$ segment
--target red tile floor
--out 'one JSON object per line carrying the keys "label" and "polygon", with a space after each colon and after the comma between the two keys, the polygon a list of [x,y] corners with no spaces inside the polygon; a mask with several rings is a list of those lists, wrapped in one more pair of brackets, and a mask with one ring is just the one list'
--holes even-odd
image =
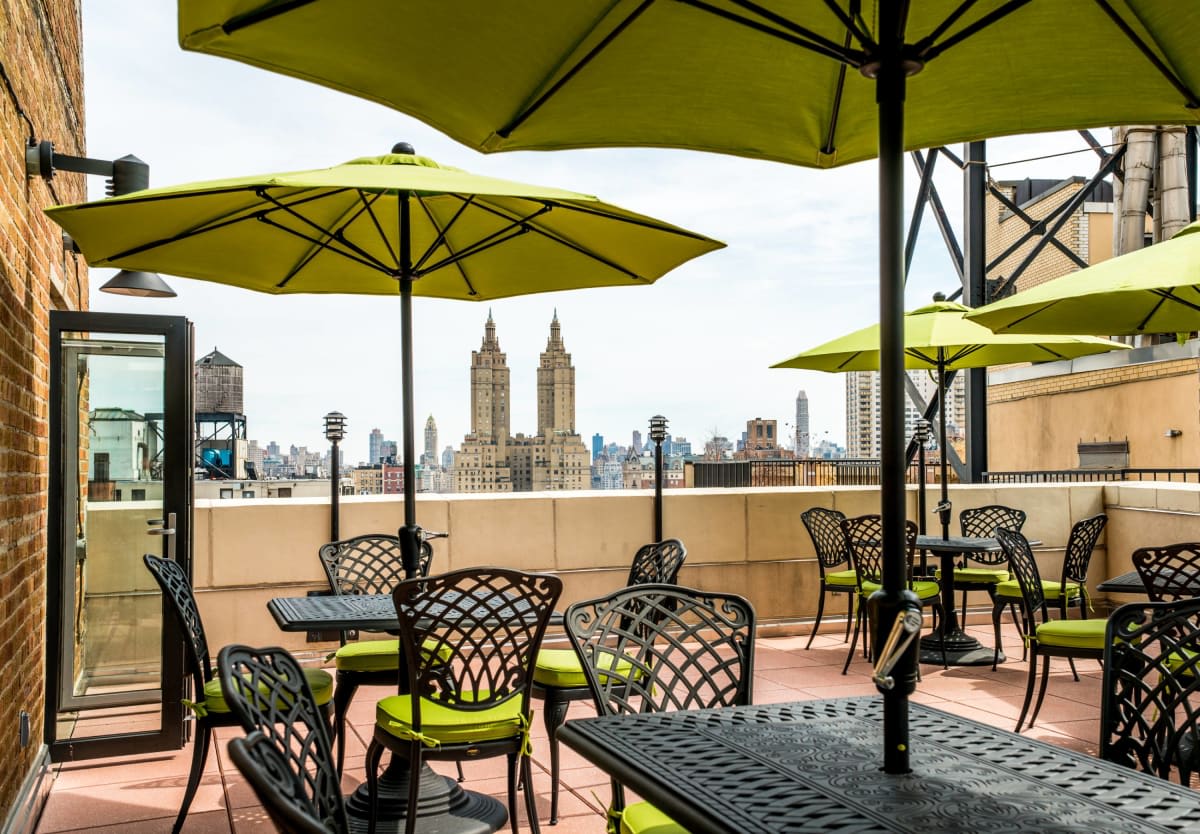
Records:
{"label": "red tile floor", "polygon": [[[57,832],[117,832],[127,834],[169,831],[181,800],[190,761],[191,746],[176,752],[63,765],[37,829],[38,834]],[[764,637],[757,642],[754,700],[761,703],[875,694],[867,663],[859,656],[845,677],[840,673],[846,650],[841,633],[826,631],[805,651],[806,636]],[[1011,730],[1020,711],[1028,667],[1020,658],[1020,640],[1009,625],[1003,642],[1016,657],[992,672],[989,666],[942,668],[926,665],[914,700]],[[1054,660],[1046,700],[1035,728],[1024,731],[1030,736],[1094,755],[1097,751],[1101,673],[1095,661],[1077,661],[1081,681],[1074,682],[1066,661]],[[218,730],[216,755],[210,755],[205,776],[183,830],[184,834],[237,834],[275,830],[225,752],[225,744],[240,730]],[[564,746],[559,825],[546,826],[549,809],[548,753],[540,715],[534,715],[534,780],[543,827],[558,834],[604,831],[603,806],[609,795],[608,778]],[[354,734],[348,738],[344,788],[348,793],[361,782],[366,742],[373,731],[374,696],[387,693],[363,688],[350,711]],[[505,799],[504,758],[466,764],[467,788]],[[988,646],[992,641],[990,622],[975,622],[967,629]],[[571,705],[570,718],[594,714],[586,701]],[[437,762],[434,769],[452,775],[454,765]]]}

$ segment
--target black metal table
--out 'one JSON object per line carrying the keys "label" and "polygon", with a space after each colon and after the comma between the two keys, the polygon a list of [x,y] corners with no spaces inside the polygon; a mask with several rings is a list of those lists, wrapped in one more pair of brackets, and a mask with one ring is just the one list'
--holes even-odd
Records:
{"label": "black metal table", "polygon": [[1135,570],[1118,576],[1109,578],[1097,585],[1096,590],[1102,593],[1146,594],[1146,589],[1139,572]]}
{"label": "black metal table", "polygon": [[[290,632],[316,630],[396,630],[399,625],[391,594],[275,598],[268,601],[267,607],[281,630]],[[421,781],[418,825],[421,832],[432,834],[490,834],[507,824],[508,814],[504,804],[487,795],[466,791],[452,778],[438,775],[424,762],[418,777]],[[387,834],[403,831],[411,771],[407,759],[394,755],[379,780],[380,795],[377,832]],[[367,829],[371,810],[365,782],[346,801],[351,831],[364,833]],[[482,624],[487,622],[487,610],[480,610],[478,615]],[[561,621],[561,614],[553,616]]]}
{"label": "black metal table", "polygon": [[882,699],[865,697],[697,711],[571,719],[558,731],[560,740],[696,834],[789,834],[793,832],[903,832],[960,834],[965,831],[1008,832],[1194,832],[1200,824],[1200,793],[1149,775],[918,704],[910,704],[912,774],[896,776],[882,773]]}
{"label": "black metal table", "polygon": [[[965,633],[959,622],[954,597],[954,558],[961,554],[993,552],[1001,549],[996,538],[954,537],[944,538],[938,535],[919,535],[916,548],[937,554],[940,558],[940,576],[943,617],[937,628],[930,634],[920,638],[920,659],[921,663],[942,664],[944,645],[946,661],[950,666],[991,665],[993,661],[993,650],[984,646],[975,638]],[[1002,651],[996,659],[1002,663],[1005,659]]]}

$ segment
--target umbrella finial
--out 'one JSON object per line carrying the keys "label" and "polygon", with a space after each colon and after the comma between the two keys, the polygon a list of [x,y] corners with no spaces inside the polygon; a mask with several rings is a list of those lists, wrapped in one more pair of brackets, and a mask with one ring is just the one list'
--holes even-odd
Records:
{"label": "umbrella finial", "polygon": [[415,148],[408,142],[399,142],[394,144],[391,150],[391,153],[396,154],[404,154],[415,155]]}
{"label": "umbrella finial", "polygon": [[942,292],[938,291],[933,294],[933,302],[942,302],[946,300],[946,295]]}

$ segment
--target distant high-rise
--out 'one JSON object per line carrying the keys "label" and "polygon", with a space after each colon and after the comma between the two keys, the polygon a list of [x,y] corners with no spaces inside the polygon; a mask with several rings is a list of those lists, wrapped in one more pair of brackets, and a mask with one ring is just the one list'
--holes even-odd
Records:
{"label": "distant high-rise", "polygon": [[489,311],[480,350],[472,351],[470,373],[471,399],[471,433],[466,436],[455,458],[454,479],[456,492],[465,493],[500,491],[509,493],[513,488],[508,461],[510,384],[506,356],[500,348],[492,315]]}
{"label": "distant high-rise", "polygon": [[447,446],[443,451],[441,457],[441,464],[444,470],[451,471],[455,469],[455,451],[452,446]]}
{"label": "distant high-rise", "polygon": [[424,451],[421,458],[422,465],[427,466],[438,466],[438,455],[437,451],[438,441],[438,436],[436,424],[433,416],[431,414],[426,421],[424,432]]}
{"label": "distant high-rise", "polygon": [[643,444],[641,432],[638,430],[633,430],[632,435],[632,449],[635,455],[641,455],[643,450]]}
{"label": "distant high-rise", "polygon": [[594,433],[592,440],[592,457],[594,462],[603,452],[604,450],[604,439],[602,435],[598,433]]}
{"label": "distant high-rise", "polygon": [[537,432],[539,436],[549,438],[557,434],[574,434],[575,402],[575,370],[571,362],[571,355],[566,352],[561,335],[561,327],[555,310],[550,329],[550,334],[545,351],[541,354],[537,374],[538,419]]}
{"label": "distant high-rise", "polygon": [[[878,458],[881,454],[880,419],[880,374],[874,371],[846,373],[846,414],[847,456],[851,458]],[[958,374],[952,384],[948,397],[947,422],[951,433],[960,431],[964,424],[965,402],[964,383],[966,374]],[[937,397],[937,384],[930,374],[923,370],[908,370],[907,374],[920,394],[927,402]],[[905,437],[910,438],[920,414],[906,394],[905,403]],[[935,416],[934,423],[936,433],[937,420]]]}
{"label": "distant high-rise", "polygon": [[381,462],[382,452],[382,445],[384,441],[384,436],[381,430],[377,428],[373,428],[368,436],[369,450],[368,461],[369,465],[374,465]]}
{"label": "distant high-rise", "polygon": [[805,390],[799,390],[796,400],[795,431],[795,457],[800,458],[808,458],[810,454],[810,439],[808,399]]}

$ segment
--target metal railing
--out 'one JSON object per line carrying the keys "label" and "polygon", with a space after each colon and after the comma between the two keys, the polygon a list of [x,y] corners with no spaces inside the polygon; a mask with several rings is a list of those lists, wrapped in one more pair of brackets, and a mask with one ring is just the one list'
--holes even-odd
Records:
{"label": "metal railing", "polygon": [[999,472],[985,472],[982,479],[987,483],[1059,483],[1082,482],[1149,481],[1185,483],[1200,483],[1200,468],[1132,468],[1126,467],[1107,469],[1042,470]]}
{"label": "metal railing", "polygon": [[[798,459],[794,460],[700,461],[692,463],[695,488],[730,488],[788,486],[833,486],[878,485],[880,481],[880,461],[876,459]],[[926,483],[938,483],[938,461],[933,461],[926,464]],[[906,469],[906,482],[918,483],[918,466],[914,463]]]}

